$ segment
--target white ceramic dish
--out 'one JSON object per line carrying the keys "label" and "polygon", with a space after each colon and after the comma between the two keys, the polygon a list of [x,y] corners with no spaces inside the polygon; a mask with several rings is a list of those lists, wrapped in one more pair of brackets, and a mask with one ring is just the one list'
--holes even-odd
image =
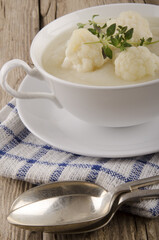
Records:
{"label": "white ceramic dish", "polygon": [[[71,152],[83,155],[98,157],[128,157],[152,153],[159,151],[159,118],[151,122],[136,126],[120,128],[95,127],[84,122],[75,117],[64,109],[58,109],[51,100],[43,99],[25,100],[17,99],[17,107],[21,119],[27,128],[35,135],[39,138],[55,147]],[[20,87],[20,90],[26,92],[31,90],[36,91],[45,91],[49,92],[46,82],[40,81],[27,76],[23,81]]]}
{"label": "white ceramic dish", "polygon": [[[158,79],[140,84],[107,87],[99,86],[90,86],[69,82],[51,75],[44,70],[42,63],[42,57],[45,50],[49,43],[62,32],[69,28],[76,25],[79,22],[86,22],[95,14],[100,14],[101,18],[118,16],[120,12],[131,10],[136,11],[143,16],[152,17],[159,17],[159,6],[144,4],[112,4],[108,5],[98,6],[74,12],[64,16],[52,22],[42,29],[35,37],[32,43],[30,54],[36,69],[32,70],[25,62],[16,59],[8,62],[2,67],[0,75],[2,87],[10,94],[17,98],[35,98],[39,97],[52,99],[53,102],[70,112],[76,117],[83,120],[89,124],[92,124],[100,126],[113,127],[122,127],[136,125],[140,123],[144,123],[156,118],[159,117],[159,79]],[[34,78],[44,80],[50,83],[50,89],[53,91],[49,94],[37,92],[28,93],[17,92],[8,85],[7,80],[7,76],[10,70],[21,65],[30,77],[34,76]],[[53,112],[56,106],[52,104],[48,110],[48,111]],[[28,100],[29,105],[33,104]]]}

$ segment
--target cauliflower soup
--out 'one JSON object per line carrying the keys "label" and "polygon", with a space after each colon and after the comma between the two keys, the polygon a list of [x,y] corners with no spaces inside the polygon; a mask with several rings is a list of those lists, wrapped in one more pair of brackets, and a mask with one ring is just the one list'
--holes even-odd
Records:
{"label": "cauliflower soup", "polygon": [[[42,63],[44,68],[48,73],[64,80],[80,84],[99,86],[115,86],[135,84],[153,80],[159,78],[159,43],[151,44],[147,46],[132,46],[123,51],[120,51],[112,46],[111,49],[113,53],[113,56],[110,60],[108,57],[104,59],[101,52],[102,43],[86,44],[84,43],[97,42],[96,36],[84,28],[76,30],[74,29],[70,29],[57,36],[45,50],[42,59]],[[109,20],[107,24],[118,23],[118,25],[123,24],[131,28],[135,29],[132,40],[132,44],[138,37],[139,41],[143,37],[144,39],[152,37],[153,41],[159,40],[159,33],[158,18],[142,18],[137,30],[136,23],[140,17],[140,14],[126,12],[125,14],[126,18],[123,18],[123,14],[118,18]]]}

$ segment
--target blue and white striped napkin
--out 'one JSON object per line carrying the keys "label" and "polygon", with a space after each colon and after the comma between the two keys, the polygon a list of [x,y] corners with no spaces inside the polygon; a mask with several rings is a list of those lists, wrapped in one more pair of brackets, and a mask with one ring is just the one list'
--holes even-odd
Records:
{"label": "blue and white striped napkin", "polygon": [[[108,190],[112,189],[116,186],[125,182],[131,181],[159,174],[159,153],[136,157],[128,158],[120,158],[116,159],[108,158],[98,158],[82,156],[63,151],[47,144],[35,137],[23,124],[19,117],[15,103],[15,99],[14,99],[0,111],[0,175],[11,178],[30,182],[36,184],[68,180],[78,180],[94,182],[102,186]],[[134,203],[126,206],[125,210],[134,214],[147,217],[152,217],[159,216],[159,200],[144,200],[139,203]]]}

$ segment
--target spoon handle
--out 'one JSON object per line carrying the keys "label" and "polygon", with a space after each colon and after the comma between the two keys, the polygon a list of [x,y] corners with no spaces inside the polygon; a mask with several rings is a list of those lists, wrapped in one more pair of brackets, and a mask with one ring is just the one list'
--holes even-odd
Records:
{"label": "spoon handle", "polygon": [[152,199],[159,198],[159,189],[155,189],[151,190],[150,189],[148,190],[138,190],[131,192],[127,192],[129,193],[122,194],[116,198],[116,200],[113,206],[112,207],[111,211],[102,219],[98,222],[97,221],[96,229],[98,229],[108,224],[116,212],[120,207],[126,203],[131,202],[137,202],[146,199]]}
{"label": "spoon handle", "polygon": [[120,186],[116,187],[115,192],[115,194],[117,194],[125,192],[133,191],[139,189],[139,188],[147,186],[152,185],[159,183],[159,175],[157,175],[155,176],[146,178],[130,182],[124,183],[126,184],[121,184]]}
{"label": "spoon handle", "polygon": [[111,220],[118,209],[123,205],[128,202],[132,202],[139,201],[145,199],[159,198],[159,189],[154,189],[156,190],[138,190],[136,191],[123,194],[122,195],[117,197],[116,202],[117,203],[114,203],[110,212],[98,221],[97,220],[94,224],[93,222],[92,224],[80,229],[72,231],[71,233],[80,233],[89,232],[100,229],[101,228],[108,224]]}
{"label": "spoon handle", "polygon": [[156,184],[159,183],[159,175],[157,175],[155,176],[146,178],[135,181],[130,184],[130,190],[132,191],[137,189],[143,187]]}
{"label": "spoon handle", "polygon": [[154,189],[152,190],[139,190],[124,194],[121,195],[118,203],[118,207],[122,205],[126,202],[130,202],[134,201],[132,202],[139,201],[145,199],[159,198],[159,189]]}

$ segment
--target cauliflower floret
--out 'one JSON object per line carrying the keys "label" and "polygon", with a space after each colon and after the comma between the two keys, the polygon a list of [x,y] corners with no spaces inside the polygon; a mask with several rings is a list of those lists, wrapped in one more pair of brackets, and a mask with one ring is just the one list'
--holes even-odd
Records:
{"label": "cauliflower floret", "polygon": [[140,39],[144,37],[146,39],[150,37],[152,37],[152,33],[151,33],[148,21],[139,14],[137,12],[131,11],[126,11],[128,12],[124,12],[120,13],[119,17],[115,19],[110,19],[108,22],[108,26],[109,26],[114,23],[118,24],[116,25],[126,26],[129,28],[127,29],[133,28],[134,30],[133,35],[130,41],[135,41],[135,42],[140,40]]}
{"label": "cauliflower floret", "polygon": [[104,63],[105,62],[102,55],[102,44],[100,43],[86,44],[84,43],[91,42],[96,42],[100,40],[94,35],[86,29],[83,28],[81,29],[74,30],[70,39],[68,42],[67,47],[65,53],[66,57],[65,58],[62,66],[66,68],[73,68],[80,72],[89,72],[101,67]]}
{"label": "cauliflower floret", "polygon": [[141,46],[137,47],[131,47],[124,51],[119,54],[114,63],[115,63],[115,74],[125,80],[130,81],[134,81],[140,79],[145,76],[149,75],[153,76],[158,69],[159,71],[159,57],[156,55],[150,52],[148,48]]}

